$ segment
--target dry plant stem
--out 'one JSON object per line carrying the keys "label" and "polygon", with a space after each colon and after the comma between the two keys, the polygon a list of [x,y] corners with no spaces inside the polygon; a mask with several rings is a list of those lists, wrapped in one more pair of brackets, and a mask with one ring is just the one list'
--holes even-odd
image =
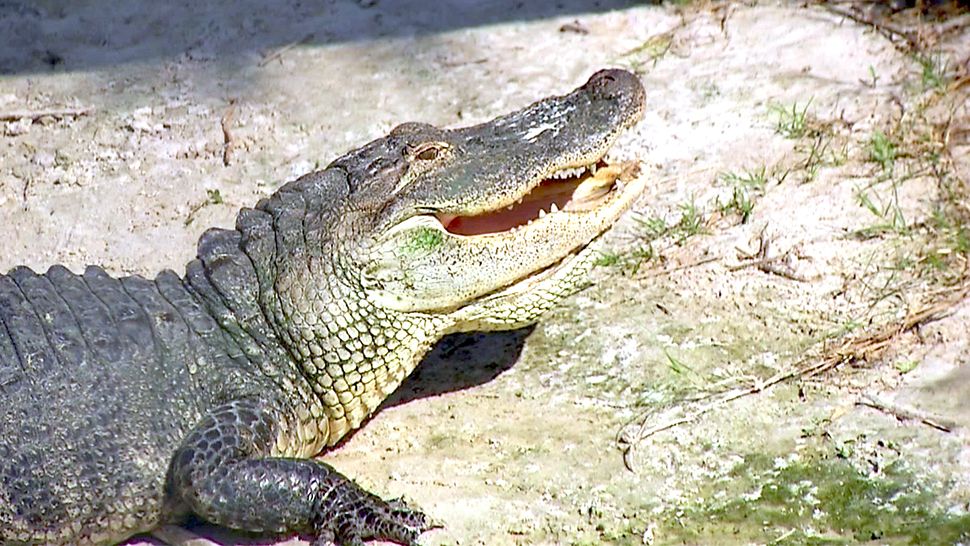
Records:
{"label": "dry plant stem", "polygon": [[783,541],[795,533],[798,529],[791,529],[777,538],[772,541],[771,544],[778,544],[783,543]]}
{"label": "dry plant stem", "polygon": [[701,266],[710,263],[720,260],[720,257],[712,256],[713,257],[704,258],[688,263],[669,268],[665,268],[660,270],[653,271],[643,276],[647,278],[657,277],[669,275],[677,271],[688,269]]}
{"label": "dry plant stem", "polygon": [[265,54],[263,58],[258,64],[259,67],[263,67],[267,65],[271,62],[277,59],[281,59],[282,55],[286,52],[298,46],[309,42],[315,37],[314,33],[309,33],[300,40],[289,43]]}
{"label": "dry plant stem", "polygon": [[910,408],[884,401],[872,395],[863,395],[855,404],[870,407],[889,414],[902,421],[907,420],[915,420],[943,432],[952,432],[959,426],[956,423],[930,414],[914,408]]}
{"label": "dry plant stem", "polygon": [[7,122],[18,121],[22,119],[30,119],[35,121],[42,118],[47,117],[58,119],[88,115],[94,112],[94,108],[67,108],[63,109],[57,109],[4,112],[0,113],[0,121]]}
{"label": "dry plant stem", "polygon": [[234,146],[233,136],[231,132],[231,125],[233,121],[235,110],[235,99],[231,99],[228,107],[221,119],[221,129],[224,137],[223,154],[223,162],[224,166],[230,166],[232,157],[232,153]]}
{"label": "dry plant stem", "polygon": [[799,369],[786,372],[781,372],[764,381],[756,381],[748,386],[730,390],[722,394],[710,403],[706,404],[682,417],[666,421],[652,426],[648,426],[650,421],[649,417],[642,422],[634,438],[630,439],[623,455],[624,463],[628,470],[635,472],[634,464],[630,458],[634,447],[641,441],[659,432],[695,421],[705,414],[724,405],[742,397],[758,393],[780,383],[799,375]]}
{"label": "dry plant stem", "polygon": [[750,267],[755,267],[762,272],[775,275],[792,280],[800,282],[809,282],[811,279],[803,275],[798,274],[791,266],[786,263],[792,253],[791,249],[778,256],[772,257],[769,256],[769,251],[771,239],[765,235],[766,226],[762,230],[759,236],[759,250],[753,254],[746,254],[741,252],[748,261],[727,267],[728,271],[736,271]]}
{"label": "dry plant stem", "polygon": [[795,281],[802,282],[808,282],[812,280],[805,276],[797,274],[783,263],[788,257],[787,252],[785,255],[769,258],[764,258],[746,262],[728,267],[728,271],[736,271],[750,267],[754,267],[765,273],[772,274]]}
{"label": "dry plant stem", "polygon": [[791,280],[799,282],[810,282],[812,279],[806,276],[798,274],[777,260],[773,260],[768,263],[758,266],[759,270],[769,274],[773,274]]}
{"label": "dry plant stem", "polygon": [[970,13],[966,13],[952,18],[948,20],[934,25],[934,30],[940,35],[945,35],[970,25]]}
{"label": "dry plant stem", "polygon": [[[649,415],[643,420],[637,433],[631,438],[624,440],[624,463],[629,470],[635,471],[630,457],[637,444],[653,434],[695,421],[703,415],[737,399],[764,391],[774,386],[792,379],[813,377],[831,370],[844,363],[875,358],[884,349],[900,334],[927,323],[942,318],[951,307],[970,295],[970,281],[936,294],[941,297],[936,301],[910,313],[900,322],[881,326],[873,332],[848,339],[835,348],[824,350],[821,359],[809,364],[807,358],[792,370],[779,373],[765,380],[755,380],[751,385],[725,392],[713,401],[683,416],[657,424],[652,424]],[[955,427],[936,419],[910,412],[905,414],[939,430],[949,432]]]}
{"label": "dry plant stem", "polygon": [[822,7],[832,13],[852,20],[858,23],[870,26],[887,37],[891,41],[895,38],[901,38],[909,48],[918,50],[940,38],[970,25],[970,13],[965,13],[952,17],[945,21],[924,24],[921,19],[918,25],[905,27],[892,23],[884,18],[879,20],[867,17],[850,9],[843,8],[831,2],[822,2]]}
{"label": "dry plant stem", "polygon": [[823,8],[832,13],[859,23],[872,27],[887,37],[892,43],[894,38],[901,38],[909,47],[914,48],[918,47],[917,41],[912,35],[912,31],[904,29],[886,21],[877,21],[843,8],[827,3],[822,3]]}

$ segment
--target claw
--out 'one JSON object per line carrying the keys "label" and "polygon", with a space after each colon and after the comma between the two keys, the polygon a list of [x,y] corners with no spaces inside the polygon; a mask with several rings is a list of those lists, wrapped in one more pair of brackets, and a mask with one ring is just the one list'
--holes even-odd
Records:
{"label": "claw", "polygon": [[369,494],[362,499],[329,518],[325,528],[319,531],[312,546],[364,546],[364,539],[378,539],[392,542],[404,546],[420,546],[417,540],[421,533],[441,525],[433,525],[425,514],[411,508],[401,499],[386,501]]}

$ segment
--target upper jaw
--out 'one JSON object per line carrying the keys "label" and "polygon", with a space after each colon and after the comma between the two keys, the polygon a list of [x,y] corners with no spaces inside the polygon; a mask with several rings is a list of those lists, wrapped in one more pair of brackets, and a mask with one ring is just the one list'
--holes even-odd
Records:
{"label": "upper jaw", "polygon": [[405,207],[447,215],[470,216],[498,210],[515,204],[556,173],[573,168],[585,168],[601,161],[621,134],[640,120],[644,109],[644,91],[637,77],[625,71],[605,70],[593,75],[587,83],[568,94],[543,100],[521,110],[480,125],[450,130],[446,139],[453,145],[454,155],[409,184],[409,188],[401,194]]}

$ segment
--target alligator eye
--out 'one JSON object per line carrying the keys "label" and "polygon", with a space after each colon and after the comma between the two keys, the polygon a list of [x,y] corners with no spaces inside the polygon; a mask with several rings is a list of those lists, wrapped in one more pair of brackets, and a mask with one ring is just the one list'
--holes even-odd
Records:
{"label": "alligator eye", "polygon": [[450,146],[445,142],[427,142],[419,145],[414,148],[411,153],[412,157],[415,159],[423,161],[431,161],[437,159],[441,152]]}

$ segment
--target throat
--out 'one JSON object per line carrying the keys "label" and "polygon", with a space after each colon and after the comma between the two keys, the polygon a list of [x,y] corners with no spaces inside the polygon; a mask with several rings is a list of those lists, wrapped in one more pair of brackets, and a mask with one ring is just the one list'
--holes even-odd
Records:
{"label": "throat", "polygon": [[326,421],[327,431],[326,445],[335,445],[349,432],[359,427],[401,383],[415,368],[444,328],[439,319],[428,316],[378,316],[370,309],[347,303],[349,299],[328,307],[333,312],[340,306],[339,316],[327,316],[315,330],[316,340],[299,342],[298,354],[310,355],[302,359],[301,366],[322,405],[322,420]]}

